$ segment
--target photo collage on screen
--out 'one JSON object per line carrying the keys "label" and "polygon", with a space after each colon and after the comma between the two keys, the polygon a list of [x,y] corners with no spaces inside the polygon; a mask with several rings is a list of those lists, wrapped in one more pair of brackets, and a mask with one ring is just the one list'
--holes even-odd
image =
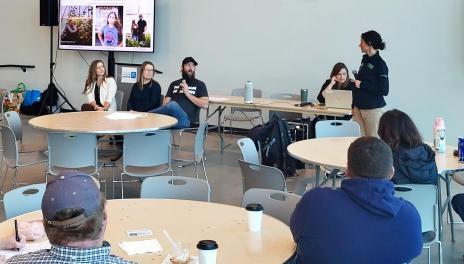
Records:
{"label": "photo collage on screen", "polygon": [[69,49],[130,51],[145,50],[153,50],[154,36],[153,37],[154,21],[154,0],[146,0],[106,1],[62,0],[60,8],[60,48]]}

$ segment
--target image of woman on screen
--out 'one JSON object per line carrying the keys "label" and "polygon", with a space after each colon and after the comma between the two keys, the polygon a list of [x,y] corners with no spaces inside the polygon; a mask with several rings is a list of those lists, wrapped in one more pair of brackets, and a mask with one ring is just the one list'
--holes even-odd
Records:
{"label": "image of woman on screen", "polygon": [[74,20],[76,19],[69,17],[68,16],[67,21],[65,27],[62,33],[61,34],[61,39],[63,44],[76,44],[79,38],[77,25],[76,24]]}
{"label": "image of woman on screen", "polygon": [[114,47],[118,46],[122,46],[122,26],[116,13],[114,12],[110,12],[107,17],[107,21],[106,25],[102,27],[98,33],[98,38],[102,46],[110,46]]}
{"label": "image of woman on screen", "polygon": [[108,111],[112,112],[117,110],[115,96],[117,89],[116,81],[111,77],[107,76],[106,68],[102,60],[96,60],[91,63],[89,69],[88,76],[85,82],[85,87],[83,93],[86,97],[87,103],[83,104],[81,108],[82,111]]}
{"label": "image of woman on screen", "polygon": [[134,21],[136,20],[132,20],[131,31],[131,36],[133,40],[137,41],[138,39],[138,26],[136,22]]}

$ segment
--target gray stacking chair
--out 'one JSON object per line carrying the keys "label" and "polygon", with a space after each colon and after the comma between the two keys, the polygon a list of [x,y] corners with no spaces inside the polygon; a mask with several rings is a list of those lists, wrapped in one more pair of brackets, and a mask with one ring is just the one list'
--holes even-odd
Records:
{"label": "gray stacking chair", "polygon": [[7,126],[1,125],[1,131],[3,154],[3,161],[2,165],[6,164],[7,168],[3,177],[2,184],[0,190],[3,190],[4,185],[7,177],[9,168],[15,169],[12,179],[13,187],[16,187],[17,183],[16,180],[19,169],[23,167],[47,162],[47,156],[40,151],[21,153],[18,150],[18,143],[15,137],[13,130]]}
{"label": "gray stacking chair", "polygon": [[236,141],[241,151],[243,158],[244,161],[257,164],[261,164],[259,157],[259,154],[254,142],[249,138],[243,138]]}
{"label": "gray stacking chair", "polygon": [[287,191],[286,181],[284,176],[280,170],[276,168],[267,166],[239,160],[239,162],[242,174],[243,192],[245,193],[248,189],[255,188],[270,189],[283,191]]}
{"label": "gray stacking chair", "polygon": [[11,190],[4,195],[4,202],[5,218],[9,219],[20,215],[26,213],[41,209],[41,204],[44,193],[46,188],[46,184],[34,184],[26,186]]}
{"label": "gray stacking chair", "polygon": [[18,147],[18,152],[22,152],[46,151],[45,150],[44,148],[37,145],[31,144],[24,144],[23,141],[23,132],[21,120],[19,114],[15,111],[9,111],[4,114],[5,120],[5,125],[6,125],[12,129],[19,144]]}
{"label": "gray stacking chair", "polygon": [[242,200],[241,206],[245,208],[247,204],[253,203],[257,203],[262,205],[265,213],[272,216],[289,225],[291,216],[295,208],[301,197],[295,194],[289,193],[282,191],[267,189],[252,188],[247,190],[244,194]]}
{"label": "gray stacking chair", "polygon": [[404,185],[395,185],[395,196],[400,197],[410,202],[415,206],[419,213],[421,220],[422,233],[423,235],[424,248],[428,249],[428,263],[430,264],[431,260],[431,255],[430,248],[432,243],[438,243],[438,250],[439,264],[443,263],[442,248],[439,233],[440,232],[439,219],[440,216],[438,210],[438,192],[435,185],[423,184],[406,184]]}
{"label": "gray stacking chair", "polygon": [[[317,122],[315,126],[315,130],[316,138],[337,137],[360,137],[361,135],[360,127],[358,123],[354,121],[348,120],[350,121],[344,120],[322,120]],[[336,170],[331,171],[326,169],[326,175],[332,178],[332,187],[335,187],[337,173],[340,171]]]}
{"label": "gray stacking chair", "polygon": [[159,130],[159,131],[135,133],[126,134],[124,138],[123,149],[123,172],[119,181],[113,179],[113,194],[114,192],[114,183],[121,183],[121,194],[124,199],[124,183],[138,181],[138,179],[129,181],[123,181],[123,174],[132,177],[142,178],[159,175],[166,173],[173,173],[171,166],[171,132],[168,130]]}
{"label": "gray stacking chair", "polygon": [[189,151],[175,150],[173,152],[172,159],[178,161],[186,162],[189,163],[193,163],[195,170],[196,177],[199,178],[198,169],[197,167],[200,162],[202,163],[203,170],[206,181],[208,181],[205,165],[205,156],[204,143],[206,136],[208,126],[208,122],[202,122],[198,128],[195,137],[194,147],[193,152]]}
{"label": "gray stacking chair", "polygon": [[142,182],[140,196],[142,198],[174,199],[193,200],[210,202],[210,188],[209,184],[206,180],[189,177],[177,176],[159,176],[146,179]]}
{"label": "gray stacking chair", "polygon": [[122,111],[123,107],[123,104],[124,92],[120,90],[118,90],[117,92],[116,90],[115,99],[116,103],[117,111]]}
{"label": "gray stacking chair", "polygon": [[317,122],[315,126],[316,138],[335,137],[360,137],[361,133],[359,125],[357,122],[349,120],[322,120]]}

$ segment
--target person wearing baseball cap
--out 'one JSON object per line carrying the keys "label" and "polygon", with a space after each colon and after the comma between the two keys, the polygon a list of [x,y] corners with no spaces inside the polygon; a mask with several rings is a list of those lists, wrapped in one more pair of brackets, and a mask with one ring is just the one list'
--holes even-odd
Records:
{"label": "person wearing baseball cap", "polygon": [[169,87],[163,103],[165,105],[171,102],[176,102],[181,107],[188,117],[191,126],[194,124],[198,124],[199,120],[199,113],[201,108],[206,109],[208,108],[209,100],[207,88],[203,81],[196,79],[195,72],[196,68],[198,65],[197,61],[192,57],[187,57],[183,59],[181,67],[182,78],[172,82]]}
{"label": "person wearing baseball cap", "polygon": [[51,250],[42,250],[22,255],[15,256],[9,259],[8,263],[118,263],[134,263],[110,254],[111,248],[110,244],[103,240],[107,222],[106,211],[105,207],[106,201],[100,191],[98,183],[93,177],[81,172],[73,171],[63,171],[53,180],[48,183],[43,197],[41,206],[45,231],[51,245]]}

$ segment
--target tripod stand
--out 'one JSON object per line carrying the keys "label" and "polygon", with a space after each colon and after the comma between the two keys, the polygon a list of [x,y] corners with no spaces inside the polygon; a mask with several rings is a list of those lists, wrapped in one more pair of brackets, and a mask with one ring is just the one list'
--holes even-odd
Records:
{"label": "tripod stand", "polygon": [[56,86],[53,82],[53,69],[54,65],[53,58],[53,26],[50,26],[50,54],[49,75],[49,82],[47,90],[44,94],[45,98],[41,99],[42,103],[40,108],[39,115],[42,115],[44,107],[48,104],[47,114],[51,114],[54,113],[53,108],[54,103],[54,99],[58,100],[58,94],[64,101],[57,109],[64,105],[66,102],[73,111],[78,111],[69,101],[66,97]]}

